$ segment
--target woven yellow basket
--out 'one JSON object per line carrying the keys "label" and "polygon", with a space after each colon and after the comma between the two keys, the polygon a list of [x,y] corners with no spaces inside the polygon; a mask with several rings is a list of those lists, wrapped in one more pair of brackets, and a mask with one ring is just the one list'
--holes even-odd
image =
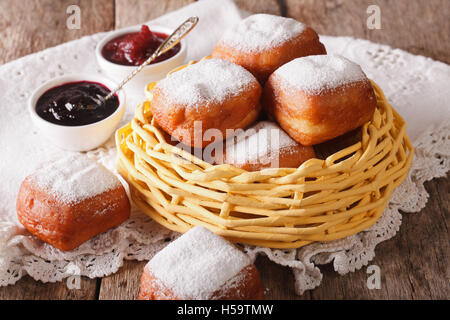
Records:
{"label": "woven yellow basket", "polygon": [[[413,148],[405,133],[406,123],[387,101],[381,89],[372,82],[377,98],[377,107],[372,120],[363,126],[361,141],[329,156],[324,160],[310,159],[298,168],[273,168],[251,173],[229,165],[211,165],[183,150],[168,144],[163,133],[154,124],[151,112],[151,92],[148,100],[139,105],[131,122],[117,131],[116,138],[118,153],[118,170],[129,183],[132,197],[138,207],[157,222],[172,230],[184,233],[196,225],[202,225],[234,242],[274,248],[297,248],[316,241],[331,241],[357,233],[373,225],[383,213],[393,191],[405,179],[413,157]],[[148,86],[150,91],[154,83]]]}

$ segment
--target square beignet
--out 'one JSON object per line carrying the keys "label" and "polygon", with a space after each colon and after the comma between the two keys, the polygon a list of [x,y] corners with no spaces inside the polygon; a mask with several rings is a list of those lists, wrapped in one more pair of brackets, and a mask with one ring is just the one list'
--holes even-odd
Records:
{"label": "square beignet", "polygon": [[148,262],[143,271],[138,299],[143,300],[255,300],[264,298],[262,286],[259,274],[249,257],[223,238],[203,227],[198,226],[193,228],[159,252]]}
{"label": "square beignet", "polygon": [[111,228],[119,225],[129,217],[130,211],[130,204],[124,188],[116,176],[101,165],[83,156],[70,156],[56,161],[38,170],[23,181],[20,188],[17,203],[17,211],[18,219],[29,232],[41,240],[50,244],[55,247],[64,251],[72,250],[96,235],[104,232]]}
{"label": "square beignet", "polygon": [[306,146],[318,144],[339,136],[357,128],[372,119],[376,104],[376,97],[370,81],[358,65],[343,57],[336,55],[319,55],[295,59],[276,70],[269,78],[265,86],[263,103],[266,110],[294,140]]}

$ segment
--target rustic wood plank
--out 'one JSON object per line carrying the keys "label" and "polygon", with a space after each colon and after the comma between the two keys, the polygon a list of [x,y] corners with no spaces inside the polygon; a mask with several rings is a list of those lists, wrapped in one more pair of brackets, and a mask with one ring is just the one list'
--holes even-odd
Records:
{"label": "rustic wood plank", "polygon": [[276,15],[282,15],[282,6],[281,1],[273,0],[235,0],[236,5],[241,9],[249,12],[256,13],[266,13]]}
{"label": "rustic wood plank", "polygon": [[[372,41],[386,44],[406,50],[412,53],[428,56],[435,59],[450,63],[450,18],[450,2],[446,0],[430,0],[425,2],[416,0],[321,0],[285,0],[287,16],[292,17],[312,26],[319,33],[328,35],[349,36],[368,39]],[[366,23],[369,15],[365,12],[369,5],[378,5],[381,11],[381,30],[369,30]]]}
{"label": "rustic wood plank", "polygon": [[164,14],[176,10],[196,1],[194,0],[168,0],[164,1],[154,0],[116,0],[115,21],[115,27],[120,28],[132,25],[143,23],[156,18]]}
{"label": "rustic wood plank", "polygon": [[394,238],[380,244],[376,250],[376,258],[369,264],[379,266],[381,271],[381,288],[369,290],[366,285],[368,276],[366,267],[354,273],[349,274],[342,277],[331,271],[333,267],[327,266],[322,285],[310,293],[313,299],[424,299],[448,299],[450,295],[450,275],[447,267],[450,261],[450,256],[448,232],[449,206],[449,193],[450,183],[448,177],[437,179],[425,184],[430,196],[426,207],[419,213],[403,213],[403,221],[400,231]]}
{"label": "rustic wood plank", "polygon": [[140,278],[144,267],[146,263],[145,261],[141,262],[135,261],[125,261],[121,269],[115,274],[109,276],[102,279],[99,295],[99,300],[132,300],[136,299],[139,291]]}
{"label": "rustic wood plank", "polygon": [[283,267],[267,261],[266,257],[259,257],[256,262],[266,289],[265,298],[270,299],[434,299],[450,299],[450,276],[448,268],[450,261],[449,235],[448,230],[449,224],[450,192],[450,182],[448,177],[436,179],[425,184],[430,196],[427,207],[418,213],[403,213],[403,222],[400,230],[395,237],[377,246],[375,259],[368,264],[380,267],[381,275],[381,289],[368,289],[367,282],[369,275],[366,267],[351,273],[341,276],[334,271],[331,264],[320,267],[324,276],[321,285],[317,288],[299,297],[295,295],[293,283],[294,279],[288,268]]}
{"label": "rustic wood plank", "polygon": [[28,276],[25,276],[12,286],[0,287],[0,301],[3,300],[95,300],[97,294],[97,280],[84,277],[81,277],[80,282],[80,289],[70,289],[66,286],[66,282],[48,283],[44,283],[35,280]]}
{"label": "rustic wood plank", "polygon": [[[114,0],[62,0],[58,1],[46,0],[27,0],[23,1],[7,0],[2,0],[0,3],[0,50],[2,53],[0,56],[0,64],[46,48],[54,46],[87,35],[103,31],[114,29]],[[66,21],[69,16],[66,12],[68,6],[73,5],[79,5],[81,12],[81,25],[79,30],[69,30],[66,25]]]}
{"label": "rustic wood plank", "polygon": [[[185,6],[191,3],[195,2],[195,0],[171,0],[167,1],[149,0],[116,0],[116,17],[115,24],[116,28],[120,28],[141,23],[143,23],[167,13]],[[282,13],[279,1],[275,0],[235,0],[236,4],[240,9],[252,12],[259,13],[281,14]]]}

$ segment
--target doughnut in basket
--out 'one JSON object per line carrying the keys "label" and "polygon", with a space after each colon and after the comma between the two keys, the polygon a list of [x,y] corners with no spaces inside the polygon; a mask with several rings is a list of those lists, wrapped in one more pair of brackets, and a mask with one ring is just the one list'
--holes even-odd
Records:
{"label": "doughnut in basket", "polygon": [[265,84],[263,103],[266,110],[294,140],[306,146],[315,145],[327,141],[357,128],[372,119],[377,102],[375,94],[371,84],[359,65],[343,57],[336,55],[319,55],[294,59],[275,71]]}
{"label": "doughnut in basket", "polygon": [[212,52],[212,57],[225,59],[242,66],[248,70],[263,84],[271,73],[279,67],[293,59],[304,56],[326,54],[326,50],[323,44],[319,41],[319,37],[313,29],[293,19],[267,14],[256,14],[248,17],[226,31]]}
{"label": "doughnut in basket", "polygon": [[260,85],[253,75],[242,67],[221,59],[204,59],[198,63],[174,73],[157,83],[152,91],[152,113],[159,126],[174,138],[188,146],[203,147],[214,141],[212,136],[210,141],[204,139],[205,133],[210,129],[218,130],[221,135],[226,135],[226,129],[234,129],[245,128],[255,122],[261,108],[259,100],[262,89]]}

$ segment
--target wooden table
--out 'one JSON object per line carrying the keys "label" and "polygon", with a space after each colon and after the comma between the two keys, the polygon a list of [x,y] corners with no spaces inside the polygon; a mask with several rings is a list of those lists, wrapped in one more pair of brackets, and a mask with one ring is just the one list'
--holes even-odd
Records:
{"label": "wooden table", "polygon": [[[289,269],[276,265],[264,257],[258,257],[256,264],[262,275],[267,299],[450,299],[449,238],[449,176],[426,183],[426,188],[430,194],[427,206],[420,213],[404,214],[400,232],[394,238],[379,245],[376,250],[376,257],[371,263],[381,267],[382,283],[380,290],[369,290],[366,285],[368,275],[365,268],[342,277],[334,272],[331,265],[322,267],[324,278],[320,287],[299,297],[295,295],[293,276]],[[450,63],[450,0],[444,0],[324,0],[237,0],[238,7],[253,12],[263,12],[293,17],[310,25],[322,34],[360,37],[386,44],[412,52]],[[145,22],[194,1],[191,0],[39,0],[0,0],[0,64],[37,51],[86,35]],[[0,288],[0,299],[135,299],[140,275],[145,262],[126,261],[118,273],[101,279],[82,278],[80,290],[69,290],[64,283],[40,283],[26,276],[13,286]],[[81,8],[82,22],[80,31],[66,29],[67,7],[75,3]],[[367,6],[377,4],[381,10],[381,30],[369,30],[366,26]]]}

